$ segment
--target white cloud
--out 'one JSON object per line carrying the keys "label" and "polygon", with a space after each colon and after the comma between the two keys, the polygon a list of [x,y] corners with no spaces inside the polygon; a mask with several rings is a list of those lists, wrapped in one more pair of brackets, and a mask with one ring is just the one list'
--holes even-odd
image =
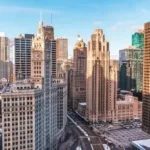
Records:
{"label": "white cloud", "polygon": [[36,8],[27,7],[13,6],[0,6],[0,12],[15,13],[13,12],[17,13],[15,12],[20,13],[18,12],[25,13],[35,13],[35,14],[40,12],[49,14],[52,13],[56,13],[54,14],[61,13],[59,11],[55,11],[50,9],[46,9]]}
{"label": "white cloud", "polygon": [[134,20],[125,20],[123,21],[119,21],[117,22],[111,27],[108,29],[115,31],[124,27],[121,26],[126,26],[134,24],[136,21]]}
{"label": "white cloud", "polygon": [[117,26],[113,26],[108,29],[115,31],[118,30]]}
{"label": "white cloud", "polygon": [[119,21],[115,24],[118,25],[126,25],[135,23],[135,20],[126,20],[124,21]]}
{"label": "white cloud", "polygon": [[136,31],[141,30],[143,30],[144,27],[136,25],[132,26],[131,26],[130,30]]}
{"label": "white cloud", "polygon": [[94,25],[98,25],[102,23],[100,21],[96,21],[95,20]]}

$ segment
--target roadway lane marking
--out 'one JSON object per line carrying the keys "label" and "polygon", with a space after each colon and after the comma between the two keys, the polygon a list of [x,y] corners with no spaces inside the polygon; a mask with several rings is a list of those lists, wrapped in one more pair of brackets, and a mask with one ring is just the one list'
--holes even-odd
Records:
{"label": "roadway lane marking", "polygon": [[[68,117],[79,129],[87,138],[90,142],[90,137],[88,135],[76,122],[68,115],[67,114]],[[93,146],[92,145],[91,143],[90,145],[92,150],[94,150]]]}

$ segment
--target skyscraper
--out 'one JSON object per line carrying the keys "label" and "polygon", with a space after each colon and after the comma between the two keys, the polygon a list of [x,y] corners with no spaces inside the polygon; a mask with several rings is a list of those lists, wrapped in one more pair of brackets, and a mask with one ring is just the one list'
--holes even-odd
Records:
{"label": "skyscraper", "polygon": [[135,46],[135,48],[143,49],[144,47],[144,34],[142,30],[140,31],[139,29],[139,31],[133,34],[132,37],[132,46]]}
{"label": "skyscraper", "polygon": [[9,59],[9,41],[7,37],[6,37],[4,33],[0,33],[0,79],[5,78],[8,80],[10,79],[10,74]]}
{"label": "skyscraper", "polygon": [[82,38],[79,37],[77,42],[74,47],[73,68],[73,76],[72,87],[73,85],[72,89],[73,107],[75,109],[77,109],[78,103],[81,102],[86,102],[86,63],[87,53],[87,49],[85,43],[84,43]]}
{"label": "skyscraper", "polygon": [[35,35],[31,34],[25,34],[25,36],[20,35],[16,38],[15,39],[14,45],[15,65],[15,74],[16,80],[18,80],[29,79],[31,75],[31,49],[32,37]]}
{"label": "skyscraper", "polygon": [[42,20],[40,22],[37,34],[32,38],[31,55],[31,59],[28,61],[31,61],[31,78],[17,81],[13,84],[6,84],[0,88],[2,107],[2,121],[3,143],[3,148],[7,149],[42,150],[56,150],[58,146],[58,142],[61,141],[62,135],[64,135],[65,129],[64,131],[67,121],[67,86],[66,82],[62,79],[52,79],[52,67],[53,59],[52,61],[53,49],[53,44],[54,40],[51,39],[53,32],[49,32],[43,24]]}
{"label": "skyscraper", "polygon": [[111,121],[115,121],[116,119],[116,108],[117,96],[118,82],[119,66],[119,61],[117,60],[110,60],[110,71],[109,75],[110,73],[109,86],[109,91],[110,97],[109,95],[110,100],[108,104],[109,105],[108,118],[107,120]]}
{"label": "skyscraper", "polygon": [[64,38],[57,38],[56,41],[56,57],[57,61],[58,59],[63,60],[68,60],[68,39]]}
{"label": "skyscraper", "polygon": [[88,44],[87,57],[87,72],[86,76],[87,80],[86,85],[86,93],[87,107],[87,111],[86,115],[87,115],[90,121],[97,121],[101,120],[106,121],[107,114],[109,110],[108,104],[109,102],[109,65],[110,57],[109,44],[105,39],[105,37],[102,30],[97,28],[91,36],[91,39]]}
{"label": "skyscraper", "polygon": [[132,90],[137,92],[142,91],[143,72],[143,51],[142,49],[138,49],[134,47],[130,47],[119,51],[119,56],[120,74],[120,87],[122,90],[126,90],[128,91]]}
{"label": "skyscraper", "polygon": [[[37,118],[36,122],[35,149],[37,150],[46,149],[52,149],[50,150],[56,149],[59,136],[59,132],[61,128],[61,134],[63,130],[66,123],[66,119],[67,115],[64,116],[65,111],[66,110],[62,111],[60,116],[60,111],[57,111],[58,106],[61,106],[61,109],[63,109],[63,97],[64,96],[66,95],[64,86],[59,85],[61,88],[61,94],[63,93],[63,96],[57,97],[60,96],[58,91],[56,91],[60,89],[56,86],[52,86],[53,80],[52,82],[53,55],[53,50],[56,50],[56,41],[52,39],[51,38],[51,34],[48,34],[47,31],[43,25],[43,21],[42,23],[41,20],[38,28],[38,31],[32,42],[31,59],[31,78],[34,83],[34,87],[41,89],[43,92],[42,96],[44,100],[38,99],[37,102],[36,108]],[[65,101],[64,106],[68,105]],[[54,82],[57,83],[61,83],[59,82]],[[62,114],[64,111],[63,115]],[[61,121],[63,120],[64,122]]]}
{"label": "skyscraper", "polygon": [[150,134],[150,88],[149,83],[150,85],[150,74],[149,70],[150,66],[150,22],[146,22],[148,23],[145,23],[144,28],[144,55],[143,72],[143,112],[142,127],[144,131]]}

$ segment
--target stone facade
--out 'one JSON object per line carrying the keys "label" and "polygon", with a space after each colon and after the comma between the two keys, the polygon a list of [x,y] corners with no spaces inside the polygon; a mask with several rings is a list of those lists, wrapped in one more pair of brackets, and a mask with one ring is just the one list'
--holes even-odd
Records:
{"label": "stone facade", "polygon": [[99,121],[101,120],[106,121],[108,110],[109,112],[109,99],[110,101],[109,94],[109,65],[110,57],[109,44],[105,39],[105,37],[102,30],[97,28],[91,36],[91,39],[88,44],[87,57],[87,71],[86,78],[87,82],[86,83],[86,94],[87,106],[87,110],[86,114],[88,119],[91,121]]}
{"label": "stone facade", "polygon": [[73,77],[72,84],[72,94],[73,108],[76,109],[77,109],[79,101],[80,102],[86,102],[86,63],[87,53],[87,49],[85,44],[81,38],[79,37],[77,42],[74,47],[73,68],[73,74],[72,79]]}

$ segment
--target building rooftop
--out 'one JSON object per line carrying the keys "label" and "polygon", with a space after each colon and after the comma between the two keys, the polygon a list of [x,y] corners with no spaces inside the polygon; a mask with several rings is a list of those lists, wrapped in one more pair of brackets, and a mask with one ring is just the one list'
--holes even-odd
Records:
{"label": "building rooftop", "polygon": [[138,149],[141,150],[150,150],[150,139],[148,139],[144,140],[132,141],[132,143],[130,143]]}
{"label": "building rooftop", "polygon": [[33,84],[28,80],[23,80],[21,81],[17,81],[17,82],[12,84],[10,83],[7,84],[1,91],[1,93],[5,94],[14,93],[19,93],[30,92],[39,91],[40,89],[35,88]]}
{"label": "building rooftop", "polygon": [[[150,148],[150,139],[150,135],[144,132],[144,130],[143,132],[141,128],[131,128],[129,129],[120,129],[108,131],[105,136],[106,138],[107,136],[107,139],[119,146],[119,145],[125,147],[123,148],[127,148],[131,147],[131,143],[134,143],[131,141],[141,140],[138,142],[133,142],[137,144],[141,143],[142,145],[142,143],[146,145],[146,144],[149,145]],[[149,140],[145,140],[148,139],[149,139]]]}

